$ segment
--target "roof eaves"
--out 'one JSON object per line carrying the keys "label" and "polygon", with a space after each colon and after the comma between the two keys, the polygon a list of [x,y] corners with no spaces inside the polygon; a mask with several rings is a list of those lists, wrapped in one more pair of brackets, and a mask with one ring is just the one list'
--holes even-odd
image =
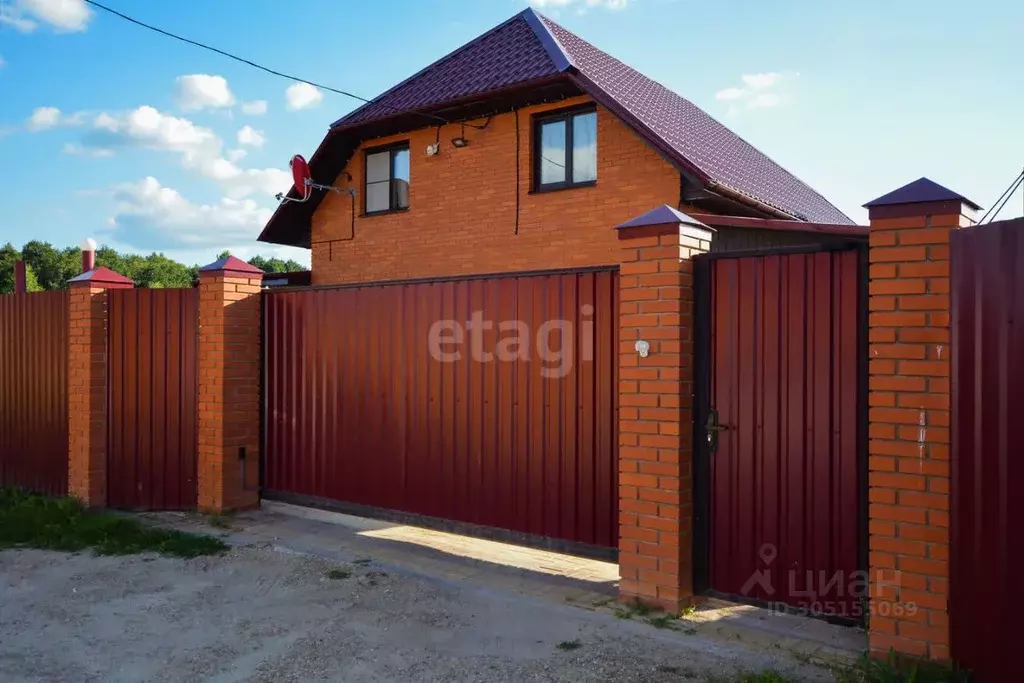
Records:
{"label": "roof eaves", "polygon": [[531,8],[527,8],[520,14],[534,32],[558,71],[563,72],[571,70],[579,71],[571,57],[545,23],[541,15]]}

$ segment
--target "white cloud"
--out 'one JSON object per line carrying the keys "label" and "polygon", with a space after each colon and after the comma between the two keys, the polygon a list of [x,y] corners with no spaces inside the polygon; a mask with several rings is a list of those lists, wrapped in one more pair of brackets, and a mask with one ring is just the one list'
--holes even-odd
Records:
{"label": "white cloud", "polygon": [[748,86],[754,89],[761,89],[773,86],[781,78],[781,74],[774,72],[766,72],[768,73],[747,74],[741,75],[741,80]]}
{"label": "white cloud", "polygon": [[287,190],[292,181],[290,173],[279,168],[243,169],[234,163],[242,157],[228,158],[223,157],[223,142],[212,130],[195,124],[187,119],[165,114],[150,106],[142,106],[130,112],[117,114],[101,113],[94,119],[92,129],[82,140],[81,148],[91,150],[93,155],[111,154],[120,149],[136,148],[179,153],[183,167],[218,182],[229,197],[237,199],[255,193],[275,194]]}
{"label": "white cloud", "polygon": [[248,125],[244,125],[237,133],[237,140],[240,145],[255,147],[262,147],[265,142],[265,136],[263,132],[255,129]]}
{"label": "white cloud", "polygon": [[273,212],[250,199],[240,200],[225,198],[211,204],[194,204],[174,189],[162,186],[156,178],[148,177],[136,183],[120,185],[114,188],[115,212],[110,222],[113,228],[113,236],[118,242],[140,249],[195,249],[200,248],[221,249],[253,242]]}
{"label": "white cloud", "polygon": [[237,148],[228,150],[226,157],[229,161],[234,162],[240,161],[242,159],[247,156],[248,152],[244,149],[239,149]]}
{"label": "white cloud", "polygon": [[[786,84],[798,77],[799,73],[791,71],[784,72],[766,72],[740,75],[743,87],[733,86],[720,90],[715,95],[717,100],[730,102],[727,113],[731,116],[737,115],[744,107],[750,109],[762,109],[776,107],[790,100],[785,96]],[[782,95],[778,92],[781,85]]]}
{"label": "white cloud", "polygon": [[751,108],[769,108],[779,105],[783,100],[779,95],[772,93],[762,93],[753,98],[748,105]]}
{"label": "white cloud", "polygon": [[322,92],[317,88],[305,83],[296,83],[285,90],[286,108],[290,111],[301,110],[319,105],[323,98]]}
{"label": "white cloud", "polygon": [[208,108],[225,108],[233,106],[235,98],[229,87],[227,80],[223,76],[203,74],[180,75],[176,80],[176,100],[184,111],[196,111]]}
{"label": "white cloud", "polygon": [[113,150],[102,148],[94,148],[86,147],[73,143],[68,143],[63,146],[62,151],[66,154],[77,156],[95,157],[98,158],[114,156]]}
{"label": "white cloud", "polygon": [[6,64],[6,62],[2,55],[0,55],[0,68],[3,68]]}
{"label": "white cloud", "polygon": [[559,8],[566,7],[570,5],[579,5],[588,8],[599,7],[611,10],[620,10],[625,8],[631,0],[528,0],[529,4],[533,5],[540,8]]}
{"label": "white cloud", "polygon": [[55,107],[37,107],[30,116],[26,124],[28,129],[34,131],[39,131],[51,128],[60,124],[61,120],[61,113],[59,109]]}
{"label": "white cloud", "polygon": [[6,24],[21,32],[32,32],[38,27],[38,22],[42,22],[60,32],[76,32],[85,30],[93,14],[83,0],[16,0],[12,3],[6,0],[0,3],[0,24]]}
{"label": "white cloud", "polygon": [[266,113],[268,108],[268,104],[266,100],[254,100],[256,101],[243,102],[241,106],[243,113],[250,115],[262,115]]}
{"label": "white cloud", "polygon": [[717,100],[734,100],[743,97],[747,92],[741,88],[735,87],[730,87],[725,89],[718,91],[715,96]]}

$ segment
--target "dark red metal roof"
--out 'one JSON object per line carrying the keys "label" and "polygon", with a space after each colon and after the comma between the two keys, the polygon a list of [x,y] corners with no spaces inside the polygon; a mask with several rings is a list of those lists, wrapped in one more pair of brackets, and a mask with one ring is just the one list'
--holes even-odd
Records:
{"label": "dark red metal roof", "polygon": [[956,200],[964,203],[976,210],[981,208],[978,204],[958,193],[936,183],[927,178],[923,177],[865,204],[865,208],[903,204],[947,201]]}
{"label": "dark red metal roof", "polygon": [[[425,126],[429,119],[444,120],[437,112],[467,101],[484,99],[517,88],[528,88],[557,79],[571,83],[618,116],[664,156],[700,181],[708,190],[781,217],[831,224],[853,224],[852,220],[814,190],[689,101],[614,58],[532,9],[527,9],[393,87],[331,125],[332,134],[407,115],[422,115]],[[305,244],[309,241],[282,241],[281,235],[307,223],[320,198],[315,194],[308,206],[285,204],[279,207],[260,238],[282,243]],[[325,173],[332,179],[348,156],[340,154],[322,168],[317,167],[319,153],[310,161],[315,175]],[[288,197],[297,198],[293,187]]]}
{"label": "dark red metal roof", "polygon": [[332,127],[344,127],[402,113],[418,110],[447,102],[502,89],[521,83],[559,74],[564,69],[557,66],[525,16],[532,9],[517,15],[408,78],[334,123]]}

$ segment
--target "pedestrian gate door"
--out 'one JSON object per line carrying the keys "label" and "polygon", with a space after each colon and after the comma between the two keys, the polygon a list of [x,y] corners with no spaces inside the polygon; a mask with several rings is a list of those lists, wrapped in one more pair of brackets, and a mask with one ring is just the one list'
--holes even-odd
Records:
{"label": "pedestrian gate door", "polygon": [[865,429],[866,363],[866,289],[863,285],[862,251],[854,246],[844,250],[704,256],[697,265],[698,400],[695,475],[696,530],[695,559],[697,587],[743,599],[775,602],[842,617],[859,618],[863,582],[866,503]]}

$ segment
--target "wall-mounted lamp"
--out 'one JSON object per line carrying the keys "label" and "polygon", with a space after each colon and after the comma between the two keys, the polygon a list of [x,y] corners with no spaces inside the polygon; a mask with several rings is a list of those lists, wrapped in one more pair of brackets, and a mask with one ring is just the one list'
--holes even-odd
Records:
{"label": "wall-mounted lamp", "polygon": [[465,136],[465,123],[463,123],[461,132],[459,136],[451,139],[451,141],[453,146],[457,148],[462,148],[468,146],[468,141]]}

